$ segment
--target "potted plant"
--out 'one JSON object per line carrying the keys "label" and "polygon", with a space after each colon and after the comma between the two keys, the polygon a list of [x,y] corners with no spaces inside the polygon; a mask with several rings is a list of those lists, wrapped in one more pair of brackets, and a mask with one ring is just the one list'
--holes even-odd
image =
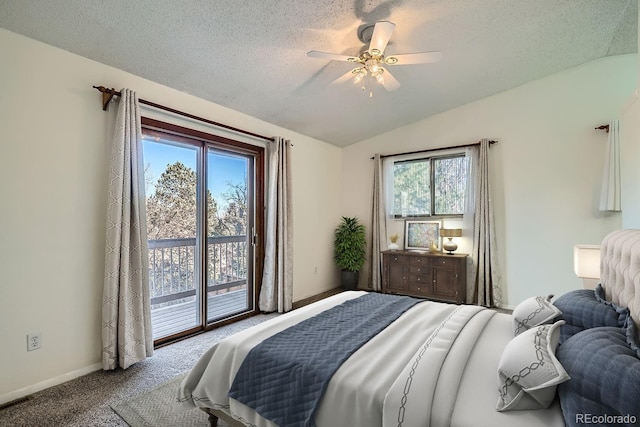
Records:
{"label": "potted plant", "polygon": [[357,289],[359,277],[359,272],[365,262],[366,252],[365,227],[359,221],[357,217],[343,217],[341,222],[336,229],[334,242],[335,254],[334,258],[337,264],[341,269],[341,284],[344,290],[353,290]]}

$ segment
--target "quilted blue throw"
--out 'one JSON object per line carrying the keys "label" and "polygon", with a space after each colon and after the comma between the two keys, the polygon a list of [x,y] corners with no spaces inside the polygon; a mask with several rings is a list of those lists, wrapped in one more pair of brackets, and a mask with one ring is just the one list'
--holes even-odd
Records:
{"label": "quilted blue throw", "polygon": [[315,426],[314,416],[320,401],[332,376],[342,363],[360,347],[391,323],[420,300],[408,297],[370,293],[341,304],[303,321],[263,341],[249,352],[236,375],[228,396],[252,408],[262,416],[281,426]]}

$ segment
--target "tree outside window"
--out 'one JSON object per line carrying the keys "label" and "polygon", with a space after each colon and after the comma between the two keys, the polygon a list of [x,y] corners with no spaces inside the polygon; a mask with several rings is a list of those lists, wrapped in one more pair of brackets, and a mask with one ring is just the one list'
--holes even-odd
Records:
{"label": "tree outside window", "polygon": [[392,168],[393,178],[393,205],[392,216],[397,217],[461,216],[464,212],[467,175],[467,158],[461,154],[435,157],[395,161]]}

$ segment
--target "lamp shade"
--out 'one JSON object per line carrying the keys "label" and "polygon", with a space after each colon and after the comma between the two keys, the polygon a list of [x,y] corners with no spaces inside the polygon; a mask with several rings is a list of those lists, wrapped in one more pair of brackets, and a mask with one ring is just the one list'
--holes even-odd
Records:
{"label": "lamp shade", "polygon": [[584,279],[600,279],[600,245],[574,245],[574,271],[577,276]]}
{"label": "lamp shade", "polygon": [[444,229],[440,229],[440,236],[443,237],[461,237],[462,235],[462,229],[458,228],[452,229],[446,229],[442,228]]}

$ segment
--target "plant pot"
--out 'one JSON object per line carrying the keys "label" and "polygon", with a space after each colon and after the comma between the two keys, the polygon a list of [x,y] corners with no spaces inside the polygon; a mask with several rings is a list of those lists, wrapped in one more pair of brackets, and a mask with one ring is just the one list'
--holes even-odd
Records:
{"label": "plant pot", "polygon": [[346,270],[341,270],[341,286],[345,291],[350,290],[357,290],[358,286],[359,276],[359,272],[354,272]]}

